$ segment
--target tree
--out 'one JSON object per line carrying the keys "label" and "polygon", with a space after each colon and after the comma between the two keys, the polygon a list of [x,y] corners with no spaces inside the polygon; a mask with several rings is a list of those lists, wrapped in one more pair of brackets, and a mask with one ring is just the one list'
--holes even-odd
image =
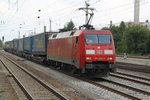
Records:
{"label": "tree", "polygon": [[3,46],[3,44],[1,40],[0,41],[0,48],[4,47]]}
{"label": "tree", "polygon": [[117,37],[118,39],[117,43],[118,49],[117,47],[117,52],[122,53],[126,52],[125,51],[124,40],[123,35],[126,30],[126,26],[124,22],[125,21],[121,21],[120,26],[118,28],[118,33]]}
{"label": "tree", "polygon": [[122,33],[126,30],[126,26],[124,22],[125,21],[121,21],[119,28],[119,32]]}
{"label": "tree", "polygon": [[150,54],[150,35],[149,35],[146,45],[147,54]]}
{"label": "tree", "polygon": [[71,21],[67,23],[64,27],[65,28],[63,28],[59,30],[64,32],[65,31],[70,31],[74,29],[75,27],[75,26],[72,20],[69,20]]}
{"label": "tree", "polygon": [[107,27],[102,28],[102,30],[106,30],[106,29],[111,31],[113,35],[116,49],[117,54],[120,53],[122,54],[126,52],[126,53],[130,54],[134,54],[145,55],[150,54],[150,31],[146,26],[138,25],[131,25],[127,27],[126,26],[124,22],[122,21],[120,24],[120,26],[112,26],[111,28],[107,28]]}
{"label": "tree", "polygon": [[124,34],[125,46],[127,53],[134,54],[139,54],[143,55],[148,53],[148,51],[149,47],[147,46],[149,41],[150,33],[150,31],[144,26],[139,25],[135,25],[133,26],[129,26],[125,32]]}

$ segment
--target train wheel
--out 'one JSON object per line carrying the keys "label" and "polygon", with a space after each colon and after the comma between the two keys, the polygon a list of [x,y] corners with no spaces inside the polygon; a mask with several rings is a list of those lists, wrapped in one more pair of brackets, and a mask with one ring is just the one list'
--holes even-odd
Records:
{"label": "train wheel", "polygon": [[77,74],[78,71],[76,67],[74,66],[72,66],[72,72],[71,70],[72,74]]}

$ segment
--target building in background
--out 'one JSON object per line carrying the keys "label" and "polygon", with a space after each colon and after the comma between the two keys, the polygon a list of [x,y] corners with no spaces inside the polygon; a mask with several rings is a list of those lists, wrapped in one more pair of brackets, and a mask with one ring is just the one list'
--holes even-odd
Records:
{"label": "building in background", "polygon": [[137,24],[141,21],[139,21],[140,11],[140,0],[135,0],[134,5],[134,23]]}

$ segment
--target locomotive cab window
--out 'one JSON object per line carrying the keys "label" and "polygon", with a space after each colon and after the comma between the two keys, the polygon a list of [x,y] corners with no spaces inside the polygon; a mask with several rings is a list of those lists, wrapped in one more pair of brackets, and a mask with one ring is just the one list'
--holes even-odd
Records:
{"label": "locomotive cab window", "polygon": [[75,32],[72,31],[70,35],[71,36],[73,36]]}
{"label": "locomotive cab window", "polygon": [[86,34],[84,35],[85,41],[87,44],[111,44],[112,43],[111,36],[110,34]]}
{"label": "locomotive cab window", "polygon": [[88,44],[98,44],[98,39],[97,34],[85,34],[85,42]]}
{"label": "locomotive cab window", "polygon": [[112,40],[111,42],[111,38],[110,34],[100,34],[98,35],[99,43],[100,44],[111,44]]}
{"label": "locomotive cab window", "polygon": [[76,38],[76,44],[80,43],[79,42],[79,38],[77,36]]}
{"label": "locomotive cab window", "polygon": [[54,34],[52,38],[56,38],[57,34]]}

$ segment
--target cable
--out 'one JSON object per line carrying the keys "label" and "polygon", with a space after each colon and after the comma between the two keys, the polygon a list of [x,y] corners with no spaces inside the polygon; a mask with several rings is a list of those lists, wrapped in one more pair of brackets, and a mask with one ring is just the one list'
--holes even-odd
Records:
{"label": "cable", "polygon": [[[65,7],[63,10],[70,8],[71,7]],[[79,3],[78,2],[78,4],[79,4]]]}
{"label": "cable", "polygon": [[[71,18],[75,18],[77,17],[73,17]],[[79,15],[79,17],[80,17],[80,16]]]}

